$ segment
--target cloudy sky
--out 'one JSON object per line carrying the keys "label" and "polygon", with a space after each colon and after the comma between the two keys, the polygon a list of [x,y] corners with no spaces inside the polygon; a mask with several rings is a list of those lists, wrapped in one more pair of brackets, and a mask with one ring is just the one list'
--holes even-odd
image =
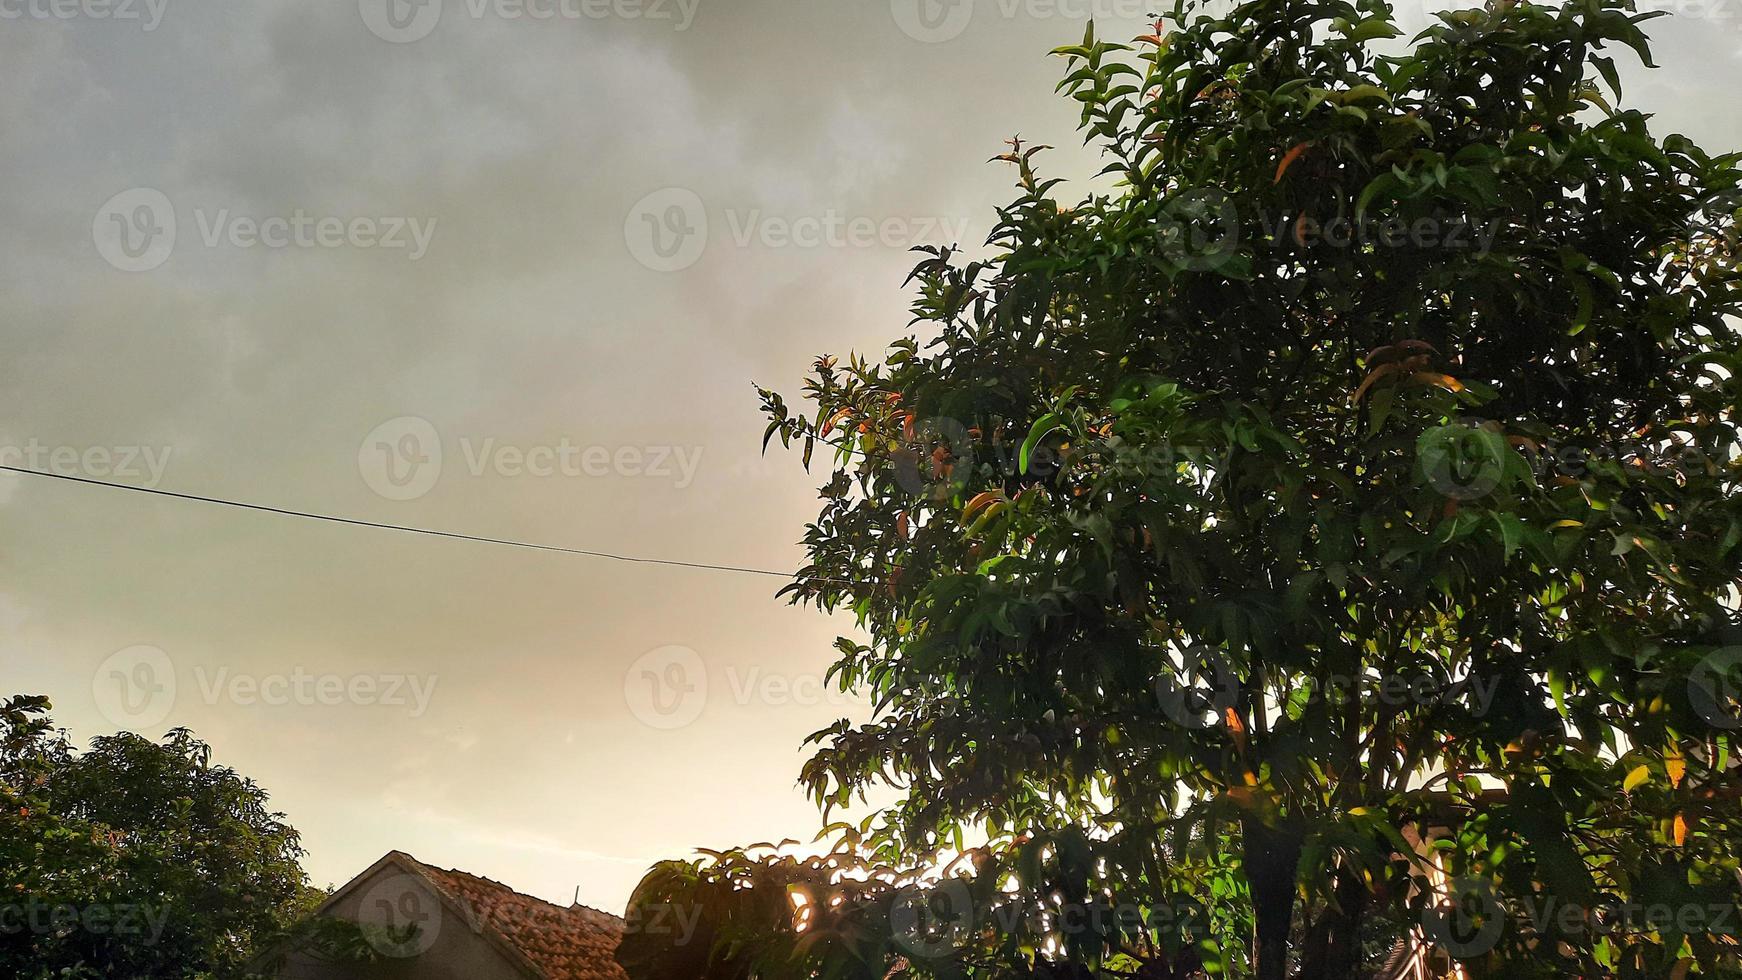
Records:
{"label": "cloudy sky", "polygon": [[[322,513],[645,557],[793,569],[815,487],[790,456],[762,457],[753,380],[792,392],[815,353],[878,349],[904,328],[910,244],[982,240],[1011,177],[987,160],[1013,132],[1056,145],[1054,173],[1092,173],[1046,50],[1076,40],[1091,9],[1107,34],[1136,34],[1151,6],[1135,0],[339,0],[0,0],[0,463]],[[619,911],[647,864],[691,849],[814,834],[818,817],[795,786],[803,736],[863,707],[821,689],[838,622],[774,599],[775,579],[544,553],[272,516],[42,479],[0,476],[0,692],[47,693],[74,736],[187,725],[264,786],[303,834],[316,883],[342,882],[394,847],[550,898]],[[1659,72],[1630,74],[1629,100],[1713,148],[1741,146],[1742,0],[1686,0],[1681,17],[1657,24]]]}

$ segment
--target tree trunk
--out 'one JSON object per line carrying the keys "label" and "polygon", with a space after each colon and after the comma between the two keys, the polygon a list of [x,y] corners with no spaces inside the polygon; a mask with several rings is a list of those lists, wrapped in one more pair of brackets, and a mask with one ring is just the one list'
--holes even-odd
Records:
{"label": "tree trunk", "polygon": [[1356,975],[1361,963],[1359,936],[1369,900],[1366,884],[1350,869],[1344,867],[1336,870],[1334,876],[1335,885],[1330,901],[1311,930],[1301,958],[1301,968],[1297,980],[1348,980]]}
{"label": "tree trunk", "polygon": [[1334,911],[1327,907],[1308,926],[1303,944],[1298,954],[1300,965],[1296,980],[1316,980],[1325,976],[1325,965],[1329,955],[1329,949],[1334,922]]}
{"label": "tree trunk", "polygon": [[1289,829],[1268,827],[1255,818],[1242,820],[1243,862],[1253,900],[1255,923],[1251,950],[1256,980],[1286,980],[1298,868],[1302,847],[1302,835]]}
{"label": "tree trunk", "polygon": [[1338,887],[1337,897],[1341,909],[1331,932],[1329,953],[1326,966],[1326,978],[1354,978],[1362,964],[1362,953],[1360,945],[1360,931],[1366,915],[1370,896],[1365,884],[1358,875],[1345,871]]}

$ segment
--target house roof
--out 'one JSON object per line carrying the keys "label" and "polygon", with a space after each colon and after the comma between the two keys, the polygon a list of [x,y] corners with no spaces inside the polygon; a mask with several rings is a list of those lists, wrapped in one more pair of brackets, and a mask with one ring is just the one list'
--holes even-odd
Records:
{"label": "house roof", "polygon": [[[462,872],[428,865],[403,852],[393,851],[352,882],[358,883],[389,863],[426,881],[495,946],[540,980],[629,980],[613,957],[626,927],[622,919],[579,904],[566,908],[520,893],[499,882]],[[350,889],[349,885],[334,896]]]}
{"label": "house roof", "polygon": [[502,883],[463,872],[425,865],[406,855],[430,878],[534,964],[548,980],[627,980],[627,975],[613,958],[626,924],[620,918],[578,904],[565,908],[514,891]]}

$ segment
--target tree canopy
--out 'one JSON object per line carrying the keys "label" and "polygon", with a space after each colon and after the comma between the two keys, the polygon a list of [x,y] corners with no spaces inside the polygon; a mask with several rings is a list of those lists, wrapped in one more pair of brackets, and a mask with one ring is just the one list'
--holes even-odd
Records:
{"label": "tree canopy", "polygon": [[1738,975],[1737,634],[1734,611],[1742,569],[1742,502],[1738,498],[1737,161],[1677,136],[1653,137],[1647,113],[1623,106],[1617,55],[1652,63],[1642,15],[1620,0],[1510,2],[1449,12],[1408,40],[1379,0],[1249,0],[1220,15],[1186,3],[1127,45],[1089,35],[1056,53],[1115,188],[1068,202],[1034,146],[1011,142],[1020,195],[1002,211],[987,260],[936,246],[916,268],[913,329],[880,360],[820,358],[802,412],[764,390],[770,435],[830,468],[792,599],[853,614],[860,633],[840,639],[831,677],[873,698],[876,719],[820,731],[802,781],[831,811],[884,784],[903,797],[859,824],[830,826],[833,854],[809,860],[754,848],[654,868],[631,914],[682,901],[706,911],[696,943],[633,930],[622,957],[636,977],[1363,977],[1412,933],[1477,977]]}
{"label": "tree canopy", "polygon": [[313,908],[322,894],[310,887],[298,861],[303,853],[297,832],[267,807],[266,791],[230,768],[210,764],[210,748],[184,729],[173,730],[159,743],[126,733],[95,738],[87,751],[77,752],[47,718],[47,699],[20,695],[0,703],[0,974],[21,978],[222,978],[242,976],[251,957]]}

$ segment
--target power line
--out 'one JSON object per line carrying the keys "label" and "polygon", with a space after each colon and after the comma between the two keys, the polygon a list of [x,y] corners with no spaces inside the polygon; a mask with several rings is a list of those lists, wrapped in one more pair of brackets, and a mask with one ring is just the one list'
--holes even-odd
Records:
{"label": "power line", "polygon": [[[221,506],[264,513],[350,526],[402,532],[455,540],[632,563],[656,565],[790,579],[799,579],[799,574],[757,568],[635,556],[371,521],[295,510],[201,495],[177,492],[0,464],[1,471]],[[815,579],[824,583],[850,585],[855,584],[831,579]]]}

